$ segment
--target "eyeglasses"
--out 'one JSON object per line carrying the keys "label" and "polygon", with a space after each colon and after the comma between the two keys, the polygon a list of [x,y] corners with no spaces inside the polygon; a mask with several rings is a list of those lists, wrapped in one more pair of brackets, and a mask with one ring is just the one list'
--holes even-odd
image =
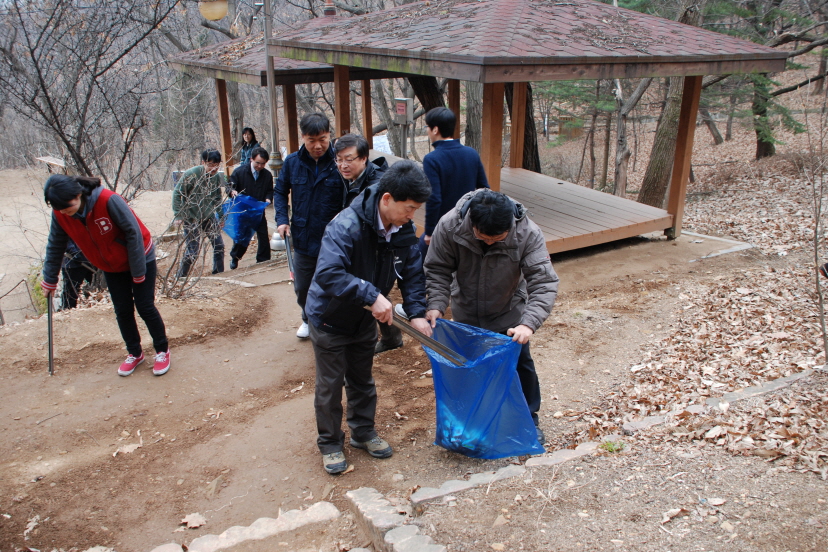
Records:
{"label": "eyeglasses", "polygon": [[476,227],[472,227],[473,234],[476,239],[482,241],[488,245],[492,245],[495,243],[503,241],[507,238],[509,233],[508,231],[498,235],[492,236],[487,235],[480,233]]}
{"label": "eyeglasses", "polygon": [[352,158],[336,159],[335,162],[338,166],[348,166],[352,165],[355,161],[357,161],[362,158],[356,157],[350,157]]}

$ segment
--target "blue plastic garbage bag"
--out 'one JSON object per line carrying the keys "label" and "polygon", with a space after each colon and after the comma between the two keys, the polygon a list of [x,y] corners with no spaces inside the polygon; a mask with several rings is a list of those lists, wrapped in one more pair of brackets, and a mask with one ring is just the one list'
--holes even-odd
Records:
{"label": "blue plastic garbage bag", "polygon": [[467,358],[468,362],[462,366],[455,365],[426,346],[424,348],[431,361],[436,399],[436,435],[435,444],[473,458],[491,459],[523,455],[542,454],[546,450],[538,443],[536,430],[520,385],[516,369],[521,346],[506,336],[460,323],[439,319],[433,337],[438,341]]}
{"label": "blue plastic garbage bag", "polygon": [[224,217],[224,231],[236,243],[249,244],[261,221],[267,203],[258,201],[247,195],[237,195],[236,197],[227,199],[222,206]]}

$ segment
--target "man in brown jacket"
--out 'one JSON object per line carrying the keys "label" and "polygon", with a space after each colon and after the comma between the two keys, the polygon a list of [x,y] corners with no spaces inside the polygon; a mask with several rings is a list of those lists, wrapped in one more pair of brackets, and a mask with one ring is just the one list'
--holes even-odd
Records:
{"label": "man in brown jacket", "polygon": [[[526,208],[505,195],[485,188],[464,195],[452,209],[441,218],[434,231],[424,265],[427,291],[427,318],[433,326],[451,305],[453,320],[510,336],[523,346],[516,366],[521,386],[536,427],[541,400],[540,388],[528,341],[549,315],[557,294],[558,278],[552,266],[541,229],[526,216]],[[538,440],[545,443],[543,432],[537,427]]]}

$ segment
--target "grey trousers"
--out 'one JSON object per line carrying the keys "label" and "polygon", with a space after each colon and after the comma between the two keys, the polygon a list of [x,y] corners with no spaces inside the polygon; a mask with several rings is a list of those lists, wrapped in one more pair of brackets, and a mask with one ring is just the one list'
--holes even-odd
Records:
{"label": "grey trousers", "polygon": [[343,451],[345,435],[341,428],[343,415],[342,390],[344,384],[347,401],[347,421],[351,437],[358,442],[368,441],[377,436],[374,425],[377,401],[376,387],[372,374],[373,357],[377,338],[376,324],[371,324],[368,329],[355,336],[345,336],[324,332],[310,324],[310,334],[316,361],[316,382],[314,404],[318,434],[317,443],[321,454],[326,454]]}

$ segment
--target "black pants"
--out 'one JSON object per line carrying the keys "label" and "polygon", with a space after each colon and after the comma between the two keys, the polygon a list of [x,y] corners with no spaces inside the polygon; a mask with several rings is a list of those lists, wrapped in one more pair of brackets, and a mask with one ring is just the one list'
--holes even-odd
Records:
{"label": "black pants", "polygon": [[[271,251],[268,233],[267,219],[263,213],[259,226],[256,228],[257,244],[256,262],[270,261],[271,257]],[[240,260],[244,255],[248,249],[249,243],[234,242],[230,254],[231,259]]]}
{"label": "black pants", "polygon": [[79,290],[84,281],[91,285],[94,272],[85,266],[77,266],[75,267],[63,267],[61,270],[63,278],[63,287],[61,297],[61,309],[74,309],[77,305],[79,294]]}
{"label": "black pants", "polygon": [[188,275],[200,252],[201,243],[205,238],[211,242],[213,249],[213,261],[212,274],[224,272],[224,243],[221,234],[221,228],[217,218],[211,218],[198,222],[184,222],[185,244],[185,252],[177,274],[179,278]]}
{"label": "black pants", "polygon": [[531,356],[530,349],[530,343],[522,344],[517,366],[517,372],[521,385],[522,390],[534,422],[538,426],[538,413],[541,403],[541,394],[539,382],[536,371],[534,362]]}
{"label": "black pants", "polygon": [[315,272],[318,257],[301,254],[294,251],[293,255],[294,263],[294,288],[298,303],[302,310],[302,319],[306,324],[308,321],[304,311],[308,292]]}
{"label": "black pants", "polygon": [[344,384],[347,401],[347,421],[351,437],[359,442],[369,441],[377,436],[374,425],[377,402],[377,394],[372,372],[373,358],[376,341],[376,325],[372,324],[365,330],[354,336],[343,336],[329,333],[319,330],[311,324],[310,331],[316,362],[316,382],[314,403],[318,434],[317,443],[321,454],[343,451],[344,433],[341,428],[343,412],[342,401],[342,389]]}
{"label": "black pants", "polygon": [[143,283],[135,284],[129,271],[116,273],[104,272],[105,277],[113,304],[119,328],[129,354],[138,357],[142,354],[141,340],[135,317],[136,310],[145,323],[150,334],[156,352],[166,352],[169,348],[163,320],[154,302],[157,267],[155,261],[147,262],[146,277]]}

